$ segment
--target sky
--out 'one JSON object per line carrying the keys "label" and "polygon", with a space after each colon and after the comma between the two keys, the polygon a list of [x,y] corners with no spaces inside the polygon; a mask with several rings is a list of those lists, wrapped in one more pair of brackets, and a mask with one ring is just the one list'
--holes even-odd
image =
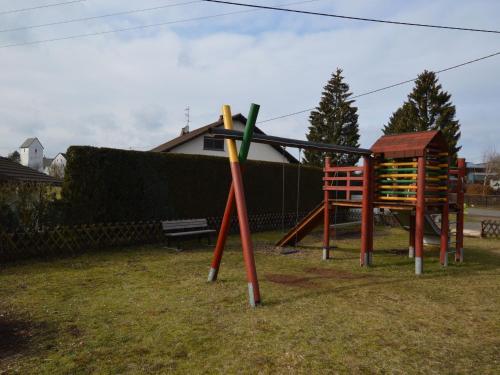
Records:
{"label": "sky", "polygon": [[[437,70],[500,51],[500,35],[380,24],[270,11],[249,11],[245,8],[188,0],[87,0],[67,5],[12,13],[6,11],[59,2],[54,0],[0,0],[0,156],[15,151],[27,137],[38,137],[45,148],[45,156],[52,157],[73,145],[88,145],[140,150],[148,150],[178,135],[186,123],[185,110],[189,105],[191,130],[218,120],[222,104],[230,104],[233,112],[246,114],[251,102],[261,104],[259,121],[314,107],[318,104],[323,87],[337,67],[343,69],[345,79],[354,95],[415,77],[424,70]],[[462,156],[474,162],[480,162],[484,152],[499,146],[500,55],[462,68],[439,74],[439,82],[452,96],[461,126]],[[244,0],[252,3],[278,6],[293,3],[290,8],[354,16],[499,30],[500,2],[453,0],[431,1],[362,0],[272,1]],[[408,84],[357,99],[361,147],[370,147],[382,133],[381,129],[391,115],[405,100],[413,85]],[[304,140],[308,125],[308,112],[258,125],[265,133]],[[166,5],[171,7],[137,13],[25,30],[4,31],[8,29]],[[102,35],[9,47],[9,45],[188,19],[196,20]],[[202,19],[202,17],[234,12],[240,13]]]}

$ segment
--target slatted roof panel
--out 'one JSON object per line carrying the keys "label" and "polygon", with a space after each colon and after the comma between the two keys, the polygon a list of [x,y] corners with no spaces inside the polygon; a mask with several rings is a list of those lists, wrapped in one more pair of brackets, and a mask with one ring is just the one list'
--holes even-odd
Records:
{"label": "slatted roof panel", "polygon": [[390,135],[385,135],[381,137],[372,145],[371,149],[374,154],[387,158],[405,158],[423,156],[425,150],[428,149],[438,150],[441,152],[448,152],[448,146],[443,134],[439,131],[424,131],[422,132],[405,133]]}

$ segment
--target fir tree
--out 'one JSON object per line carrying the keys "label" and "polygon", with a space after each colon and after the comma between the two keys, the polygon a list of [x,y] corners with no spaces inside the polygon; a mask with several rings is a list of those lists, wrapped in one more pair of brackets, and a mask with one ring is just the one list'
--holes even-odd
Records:
{"label": "fir tree", "polygon": [[[357,107],[353,106],[354,100],[348,99],[352,94],[349,90],[348,84],[344,82],[344,78],[341,74],[342,70],[338,68],[325,87],[319,104],[315,110],[311,111],[309,119],[310,124],[309,128],[309,132],[306,136],[309,141],[341,145],[346,146],[359,147],[359,131]],[[306,150],[304,156],[306,164],[317,166],[322,166],[324,157],[329,156],[332,158],[332,164],[339,165],[353,165],[359,160],[359,156],[355,155],[340,154],[320,152],[311,150]]]}
{"label": "fir tree", "polygon": [[459,121],[455,119],[456,111],[455,107],[451,101],[451,95],[442,89],[434,72],[425,71],[418,76],[412,92],[408,95],[408,99],[390,118],[388,124],[384,126],[383,130],[384,134],[433,130],[441,130],[447,140],[451,153],[454,157],[461,148],[457,145],[461,134]]}

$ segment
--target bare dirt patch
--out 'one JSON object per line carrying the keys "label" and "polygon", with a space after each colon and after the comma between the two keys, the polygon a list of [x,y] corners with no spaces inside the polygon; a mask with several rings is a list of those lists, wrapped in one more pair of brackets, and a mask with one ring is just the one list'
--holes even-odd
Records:
{"label": "bare dirt patch", "polygon": [[81,330],[79,329],[77,325],[73,324],[67,328],[68,333],[74,337],[80,337],[82,334]]}
{"label": "bare dirt patch", "polygon": [[316,288],[319,286],[309,277],[303,277],[294,275],[286,274],[266,274],[265,277],[266,280],[271,282],[288,286],[296,287],[309,288]]}

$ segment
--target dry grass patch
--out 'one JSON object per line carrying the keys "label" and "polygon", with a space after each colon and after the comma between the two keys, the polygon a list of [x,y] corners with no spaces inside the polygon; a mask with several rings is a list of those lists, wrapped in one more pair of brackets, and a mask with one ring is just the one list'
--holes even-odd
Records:
{"label": "dry grass patch", "polygon": [[47,374],[72,374],[259,373],[265,374],[328,373],[500,373],[500,341],[500,268],[499,241],[466,238],[465,264],[453,264],[445,270],[438,265],[438,249],[430,249],[425,256],[425,274],[418,278],[414,274],[414,265],[406,255],[407,234],[397,229],[377,228],[375,266],[368,269],[359,267],[359,238],[337,240],[332,261],[321,261],[320,236],[310,236],[296,254],[283,255],[269,249],[280,233],[263,233],[256,236],[257,248],[256,259],[264,305],[256,309],[248,308],[245,275],[238,238],[231,236],[217,283],[207,285],[206,280],[212,249],[192,243],[181,253],[159,247],[130,248],[44,262],[32,261],[3,267],[0,276],[0,329],[4,340],[0,347],[0,373]]}

